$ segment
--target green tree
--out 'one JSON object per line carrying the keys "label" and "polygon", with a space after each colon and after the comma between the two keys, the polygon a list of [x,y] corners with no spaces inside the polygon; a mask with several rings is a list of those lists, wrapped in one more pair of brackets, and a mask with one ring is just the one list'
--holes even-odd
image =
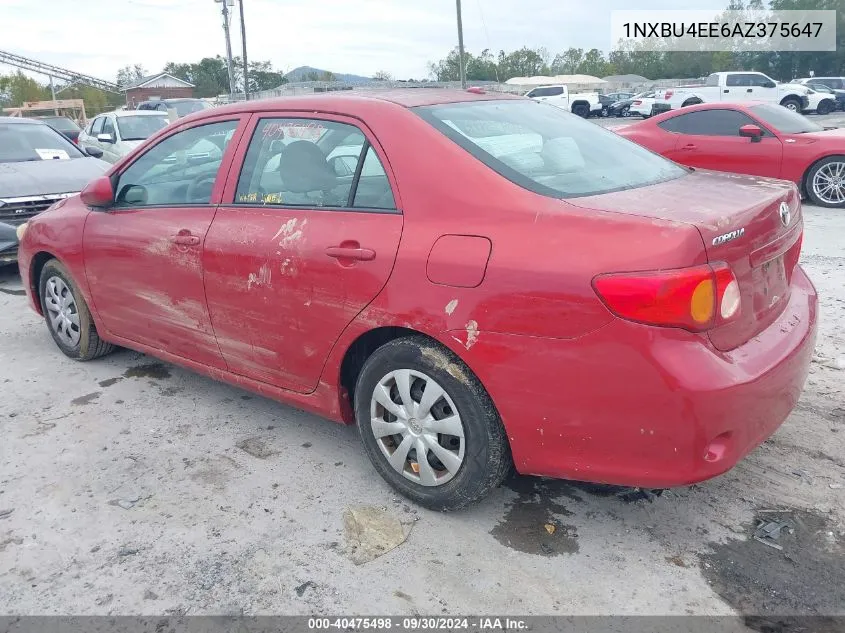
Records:
{"label": "green tree", "polygon": [[24,102],[48,100],[52,97],[49,88],[24,74],[18,70],[15,74],[0,76],[0,91],[8,107],[20,107]]}
{"label": "green tree", "polygon": [[116,82],[122,89],[138,81],[148,74],[142,64],[136,64],[134,65],[128,65],[118,70],[116,77]]}

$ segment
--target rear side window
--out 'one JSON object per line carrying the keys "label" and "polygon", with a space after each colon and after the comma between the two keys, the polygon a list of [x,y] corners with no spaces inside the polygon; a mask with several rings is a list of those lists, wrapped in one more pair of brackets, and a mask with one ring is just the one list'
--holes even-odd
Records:
{"label": "rear side window", "polygon": [[668,132],[690,135],[707,136],[739,136],[739,128],[745,125],[756,124],[750,117],[736,110],[720,109],[713,109],[683,114],[661,122],[657,125]]}
{"label": "rear side window", "polygon": [[473,156],[504,177],[520,186],[540,194],[560,198],[583,196],[641,187],[676,178],[686,174],[685,169],[603,128],[551,105],[527,100],[508,101],[483,101],[448,104],[414,108],[416,113]]}
{"label": "rear side window", "polygon": [[270,118],[259,121],[246,153],[235,196],[234,204],[259,204],[263,206],[284,206],[345,208],[349,207],[390,210],[395,208],[394,198],[387,175],[379,158],[360,129],[352,125],[331,121],[313,119]]}

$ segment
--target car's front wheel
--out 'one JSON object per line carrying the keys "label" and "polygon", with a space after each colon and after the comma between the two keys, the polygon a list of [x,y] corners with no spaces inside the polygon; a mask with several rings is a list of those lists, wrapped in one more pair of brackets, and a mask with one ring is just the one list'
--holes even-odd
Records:
{"label": "car's front wheel", "polygon": [[845,208],[845,155],[828,157],[818,162],[811,167],[807,174],[805,186],[809,197],[813,203],[819,206],[831,208]]}
{"label": "car's front wheel", "polygon": [[478,380],[455,354],[427,338],[418,336],[394,340],[383,345],[368,358],[362,370],[355,389],[355,405],[356,419],[365,449],[379,474],[397,491],[423,506],[442,511],[459,509],[479,500],[502,481],[511,467],[510,451],[504,429],[492,401]]}
{"label": "car's front wheel", "polygon": [[47,262],[42,269],[39,284],[42,311],[49,331],[56,344],[65,355],[76,360],[85,361],[93,359],[111,352],[114,346],[101,340],[98,335],[88,307],[77,286],[64,266],[56,259]]}

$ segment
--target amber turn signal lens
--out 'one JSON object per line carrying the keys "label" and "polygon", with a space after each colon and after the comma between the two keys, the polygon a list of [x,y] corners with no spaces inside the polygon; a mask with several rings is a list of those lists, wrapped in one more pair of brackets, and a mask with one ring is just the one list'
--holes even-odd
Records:
{"label": "amber turn signal lens", "polygon": [[714,286],[712,280],[707,279],[700,282],[695,288],[692,294],[690,302],[690,315],[695,322],[703,324],[708,322],[712,319],[714,310]]}

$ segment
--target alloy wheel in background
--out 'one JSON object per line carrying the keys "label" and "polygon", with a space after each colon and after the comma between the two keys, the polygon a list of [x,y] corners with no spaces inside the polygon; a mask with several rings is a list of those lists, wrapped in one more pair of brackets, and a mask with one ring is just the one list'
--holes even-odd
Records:
{"label": "alloy wheel in background", "polygon": [[827,162],[819,167],[812,176],[812,180],[810,186],[814,195],[813,197],[830,206],[845,206],[845,157],[844,159]]}
{"label": "alloy wheel in background", "polygon": [[451,396],[434,379],[422,372],[409,369],[397,369],[384,376],[375,387],[370,404],[371,428],[379,449],[395,471],[414,483],[430,487],[444,485],[457,474],[464,462],[466,448],[463,423]]}
{"label": "alloy wheel in background", "polygon": [[59,276],[51,276],[46,283],[45,303],[44,307],[47,313],[49,326],[56,335],[69,347],[74,347],[79,344],[81,333],[79,311],[73,293],[66,283]]}

